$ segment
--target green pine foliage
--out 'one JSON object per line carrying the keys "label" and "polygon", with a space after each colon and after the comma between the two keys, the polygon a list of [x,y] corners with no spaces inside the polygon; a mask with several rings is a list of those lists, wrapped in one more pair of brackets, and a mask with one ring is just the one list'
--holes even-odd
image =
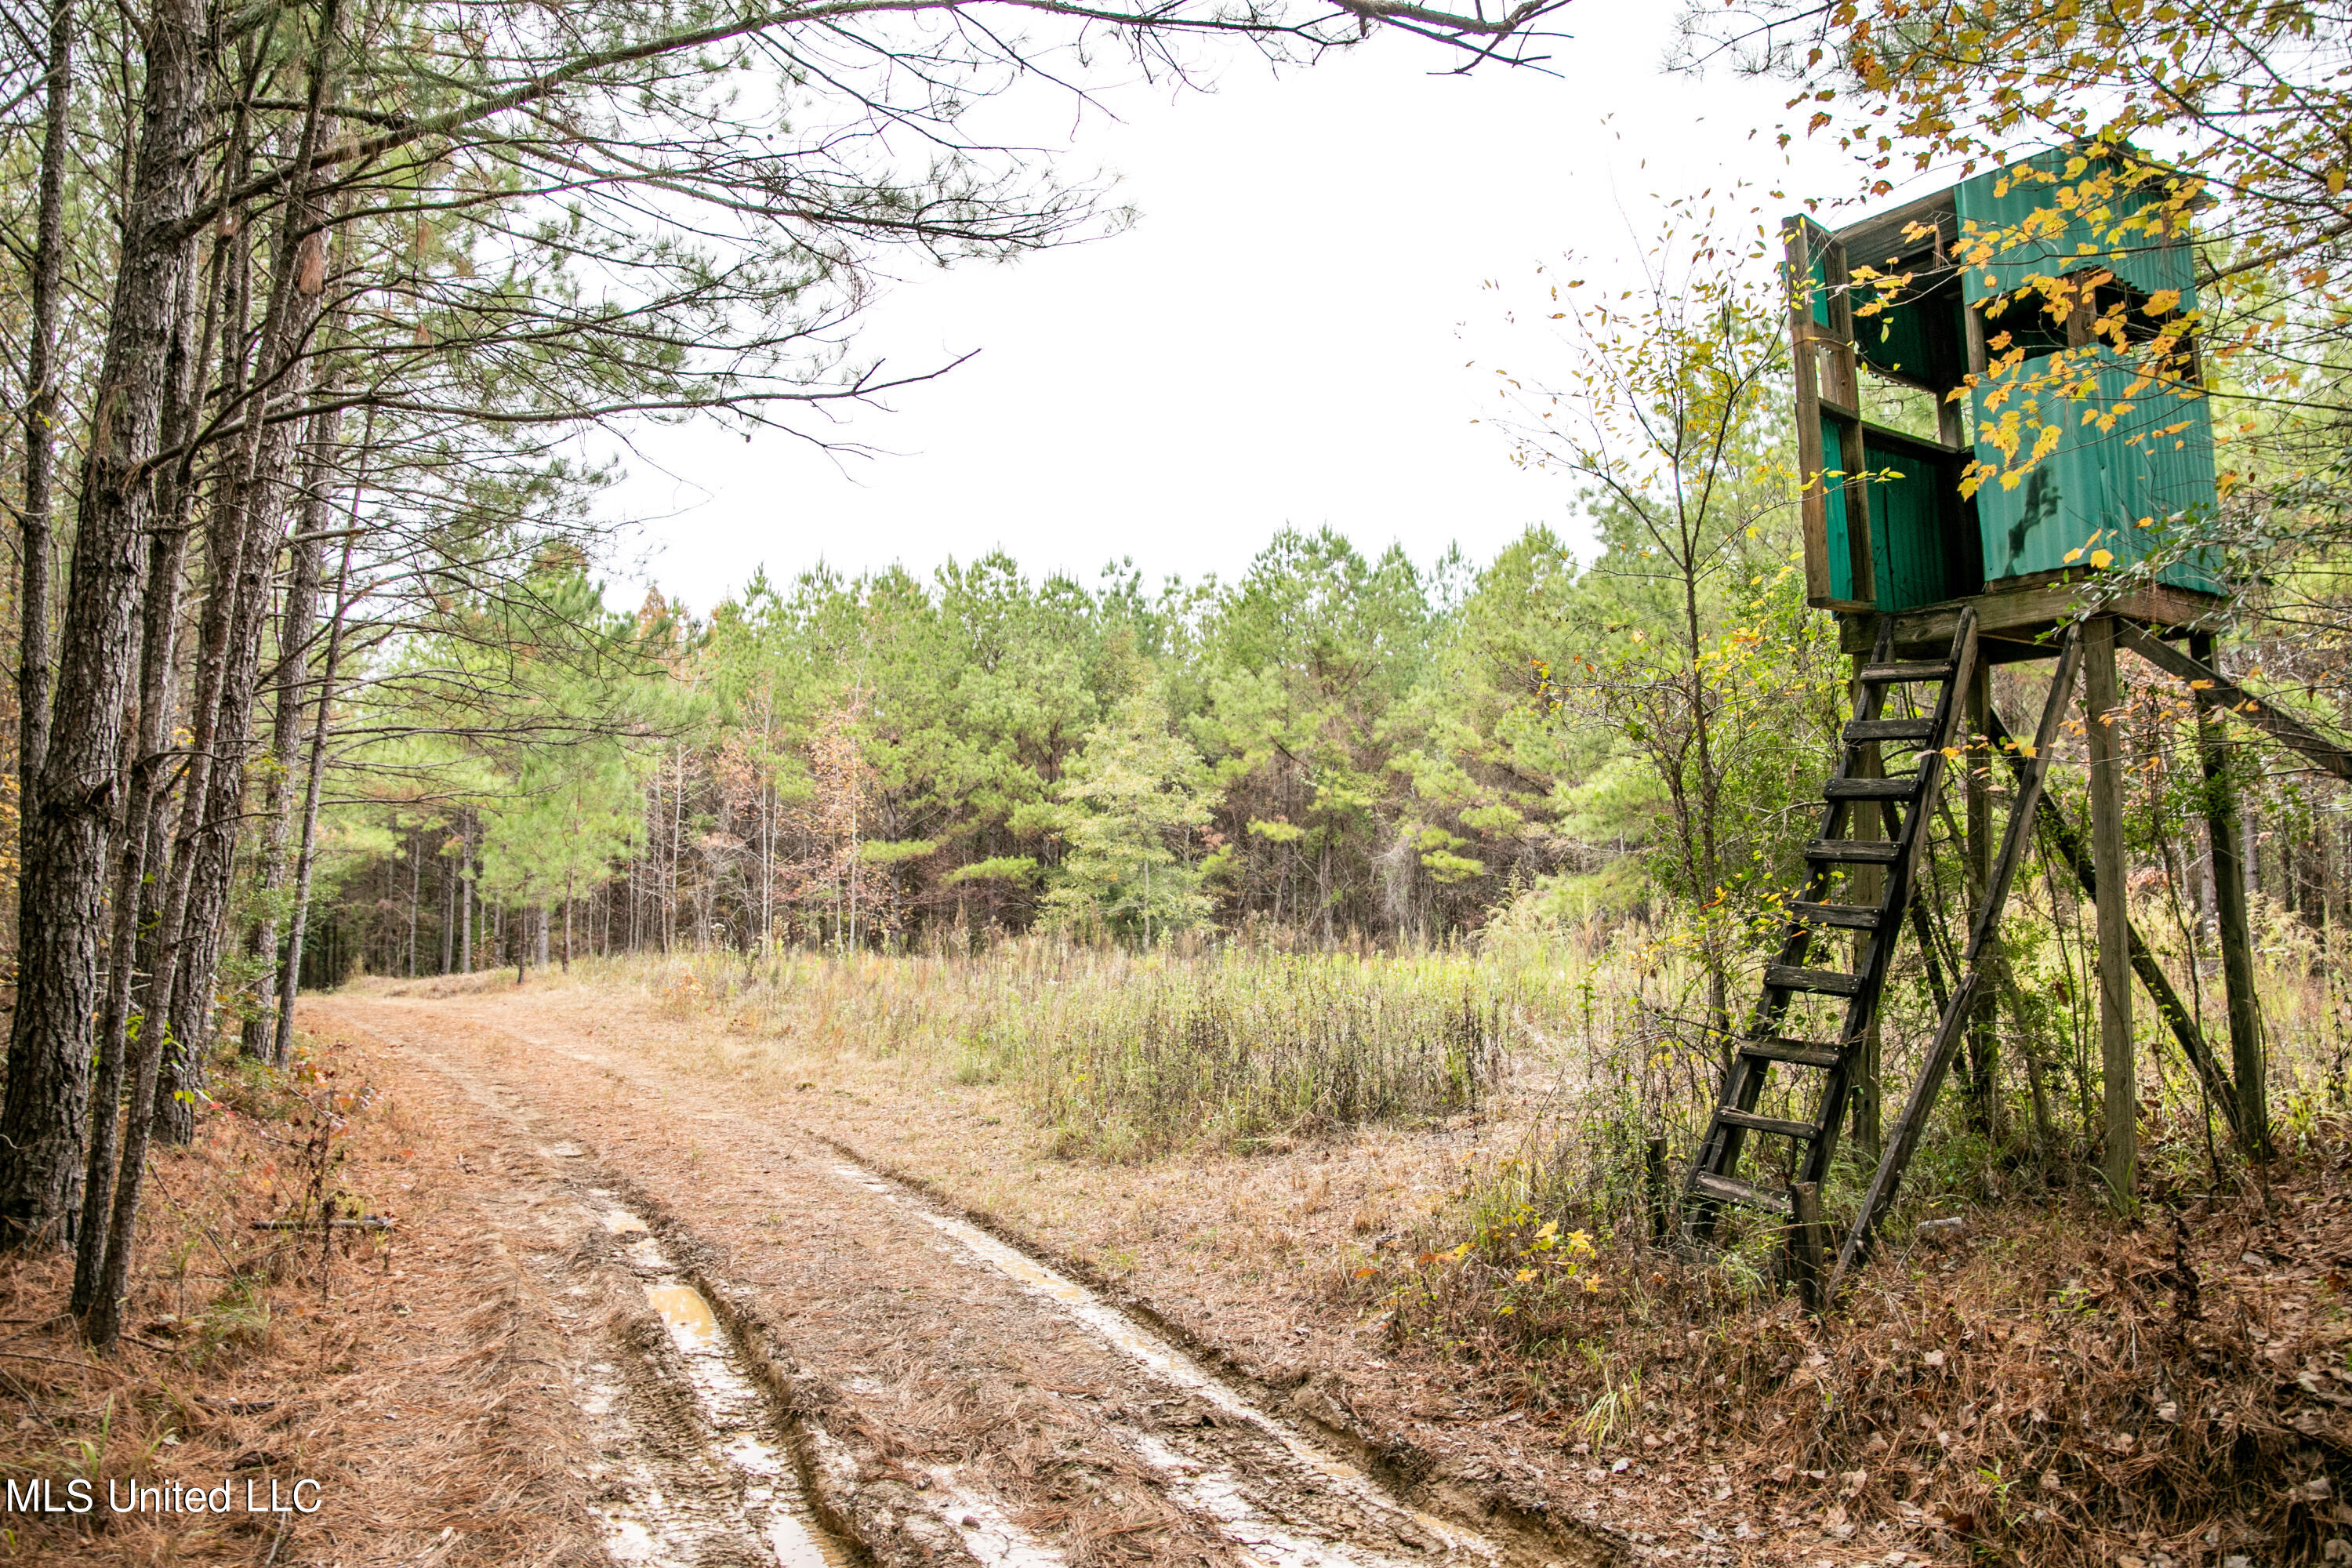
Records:
{"label": "green pine foliage", "polygon": [[[936,572],[761,578],[700,619],[654,597],[635,615],[614,613],[575,563],[551,563],[499,604],[451,607],[441,628],[381,658],[352,728],[400,738],[354,749],[369,758],[367,796],[330,813],[336,920],[396,969],[411,939],[427,954],[467,951],[441,927],[471,919],[477,968],[513,958],[509,913],[576,930],[587,951],[890,947],[1036,930],[1144,947],[1200,929],[1394,946],[1445,942],[1489,924],[1698,909],[1709,922],[1751,918],[1787,861],[1835,702],[1835,651],[1802,605],[1784,508],[1749,507],[1702,605],[1704,686],[1728,741],[1718,766],[1728,802],[1721,892],[1695,899],[1666,772],[1636,709],[1647,671],[1677,680],[1685,605],[1649,580],[1628,527],[1605,515],[1598,558],[1581,563],[1555,532],[1534,527],[1480,569],[1455,554],[1424,569],[1396,550],[1369,557],[1335,531],[1279,533],[1238,580],[1147,586],[1123,564],[1095,582],[1029,577],[1002,554]],[[403,858],[419,817],[430,822],[425,876]]]}
{"label": "green pine foliage", "polygon": [[1049,925],[1083,936],[1111,935],[1140,941],[1143,945],[1204,921],[1211,901],[1200,891],[1201,872],[1188,851],[1212,816],[1206,767],[1192,746],[1171,731],[1166,708],[1149,694],[1131,699],[1090,733],[1056,790],[1067,809],[1058,826],[1066,849],[1058,880],[1045,901]]}

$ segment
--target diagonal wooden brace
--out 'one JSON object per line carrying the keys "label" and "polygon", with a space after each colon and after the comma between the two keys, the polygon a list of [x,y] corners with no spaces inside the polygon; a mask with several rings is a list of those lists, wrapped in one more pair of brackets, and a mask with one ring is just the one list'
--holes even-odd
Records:
{"label": "diagonal wooden brace", "polygon": [[[2130,965],[2156,1004],[2213,1101],[2220,1108],[2233,1137],[2242,1139],[2242,1115],[2233,1083],[2210,1049],[2196,1022],[2135,927],[2126,926]],[[2042,807],[2042,824],[2052,844],[2067,862],[2084,895],[2095,902],[2098,893],[2091,853],[2053,801],[2045,800]],[[2009,738],[1996,713],[1987,710],[1988,734],[1998,748]],[[2012,748],[2006,749],[2012,769],[2021,775],[2022,763]]]}
{"label": "diagonal wooden brace", "polygon": [[1974,914],[1964,957],[1967,972],[1945,1006],[1927,1059],[1894,1128],[1839,1258],[1827,1297],[1833,1301],[1845,1273],[1867,1258],[1878,1225],[1894,1203],[1903,1174],[1913,1155],[1987,979],[1986,950],[1994,937],[2042,797],[2049,754],[2068,702],[2082,654],[2083,628],[2078,621],[2069,625],[2061,642],[2052,684],[2030,756],[2023,760],[2018,790],[1986,888],[1983,903]]}
{"label": "diagonal wooden brace", "polygon": [[2285,712],[2234,683],[2206,664],[2147,635],[2127,622],[2116,620],[2118,644],[2192,686],[2201,703],[2225,710],[2266,731],[2320,767],[2340,778],[2352,782],[2352,751],[2325,737]]}

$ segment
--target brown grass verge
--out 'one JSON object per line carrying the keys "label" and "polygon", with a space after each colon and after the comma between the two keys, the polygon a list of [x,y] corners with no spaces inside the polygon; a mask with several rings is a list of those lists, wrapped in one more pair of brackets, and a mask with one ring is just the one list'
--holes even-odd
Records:
{"label": "brown grass verge", "polygon": [[[1529,1216],[1438,1252],[1446,1233],[1328,1282],[1336,1296],[1381,1310],[1391,1343],[1457,1367],[1464,1402],[1521,1417],[1528,1437],[1557,1445],[1622,1504],[1670,1476],[1727,1505],[1699,1525],[1782,1542],[1792,1554],[1910,1540],[1952,1560],[2041,1564],[2284,1563],[2352,1560],[2352,1372],[2346,1289],[2352,1284],[2352,1143],[2342,1122],[2324,1122],[2261,1191],[2199,1195],[2161,1193],[2132,1221],[2083,1205],[2017,1205],[1974,1215],[1957,1240],[1893,1248],[1856,1279],[1838,1311],[1818,1321],[1738,1261],[1695,1265],[1634,1246],[1574,1259]],[[1653,1507],[1633,1533],[1643,1542],[1699,1533]]]}
{"label": "brown grass verge", "polygon": [[[0,1562],[589,1564],[602,1560],[565,1471],[582,1468],[562,1399],[551,1396],[554,1348],[530,1284],[477,1216],[463,1142],[427,1085],[377,1095],[383,1066],[359,1047],[311,1057],[292,1083],[232,1079],[224,1109],[205,1116],[193,1146],[158,1151],[140,1233],[128,1321],[133,1339],[105,1358],[90,1357],[63,1315],[71,1261],[55,1255],[0,1260],[0,1317],[12,1320],[0,1356],[0,1479],[47,1482],[60,1505],[76,1478],[95,1483],[88,1514],[0,1514]],[[304,1199],[317,1175],[396,1225],[387,1237],[340,1231],[322,1271],[318,1234],[254,1231],[251,1222],[316,1211]],[[231,1488],[226,1515],[112,1510],[106,1484],[142,1481]],[[273,1479],[282,1500],[299,1479],[319,1482],[314,1513],[246,1513],[246,1482],[266,1507]],[[323,1162],[304,1153],[320,1116],[340,1118]]]}

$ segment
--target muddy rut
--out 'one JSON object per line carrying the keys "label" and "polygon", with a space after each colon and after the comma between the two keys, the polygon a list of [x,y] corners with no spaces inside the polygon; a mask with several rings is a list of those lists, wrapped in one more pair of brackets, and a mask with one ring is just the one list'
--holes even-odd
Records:
{"label": "muddy rut", "polygon": [[1200,1363],[1175,1342],[1035,1257],[791,1124],[789,1109],[710,1110],[703,1087],[574,1034],[498,1027],[446,1001],[331,998],[309,1008],[312,1028],[363,1033],[460,1090],[484,1115],[523,1188],[492,1207],[505,1243],[565,1305],[570,1389],[598,1458],[583,1482],[612,1561],[625,1564],[984,1563],[1012,1565],[1188,1563],[1295,1568],[1584,1563],[1609,1561],[1604,1544],[1529,1531],[1396,1483],[1336,1425],[1317,1420],[1313,1384],[1286,1396]]}

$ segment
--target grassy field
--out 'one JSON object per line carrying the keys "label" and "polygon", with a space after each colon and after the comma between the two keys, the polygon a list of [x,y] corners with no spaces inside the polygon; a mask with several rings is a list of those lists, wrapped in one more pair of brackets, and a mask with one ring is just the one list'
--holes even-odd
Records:
{"label": "grassy field", "polygon": [[[1715,1095],[1720,1042],[1701,1019],[1701,980],[1675,931],[1622,925],[1502,931],[1484,945],[1409,953],[1286,952],[1236,943],[1187,942],[1144,953],[1027,938],[965,955],[701,955],[581,963],[571,983],[641,990],[665,1016],[723,1020],[712,1047],[730,1072],[789,1089],[810,1058],[852,1063],[908,1088],[938,1082],[992,1088],[1018,1105],[1059,1157],[1130,1164],[1183,1152],[1278,1151],[1371,1127],[1409,1127],[1471,1116],[1504,1133],[1454,1220],[1466,1232],[1528,1211],[1605,1237],[1647,1230],[1643,1152],[1657,1137],[1680,1159],[1698,1138]],[[2014,994],[1994,1021],[1991,1104],[1969,1104],[1957,1074],[1906,1182],[1906,1215],[2077,1191],[2100,1127],[2096,1017],[2081,904],[2046,883],[2023,893],[2013,926]],[[2258,922],[2274,1119],[2291,1142],[2344,1096],[2347,1008],[2330,941],[2270,909]],[[2144,996],[2137,1006],[2145,1168],[2158,1190],[2211,1183],[2226,1164],[2223,1130]],[[1888,1118],[1899,1105],[1937,1014],[1917,952],[1898,962],[1883,1024]],[[2226,1060],[2228,1040],[2210,950],[2152,900],[2138,920]],[[1874,1153],[1850,1137],[1827,1195],[1833,1218],[1855,1205]],[[1806,1116],[1807,1075],[1789,1074],[1764,1109]]]}
{"label": "grassy field", "polygon": [[1051,1131],[1061,1152],[1126,1163],[1187,1149],[1243,1150],[1332,1135],[1354,1126],[1481,1113],[1508,1089],[1514,1068],[1542,1057],[1550,1022],[1576,1006],[1576,970],[1560,962],[1494,963],[1458,952],[1397,957],[1285,953],[1206,947],[1142,954],[1025,940],[970,958],[794,955],[748,963],[718,959],[621,963],[581,971],[586,981],[641,984],[674,1016],[715,1011],[740,1035],[897,1064],[905,1074],[1007,1088]]}

